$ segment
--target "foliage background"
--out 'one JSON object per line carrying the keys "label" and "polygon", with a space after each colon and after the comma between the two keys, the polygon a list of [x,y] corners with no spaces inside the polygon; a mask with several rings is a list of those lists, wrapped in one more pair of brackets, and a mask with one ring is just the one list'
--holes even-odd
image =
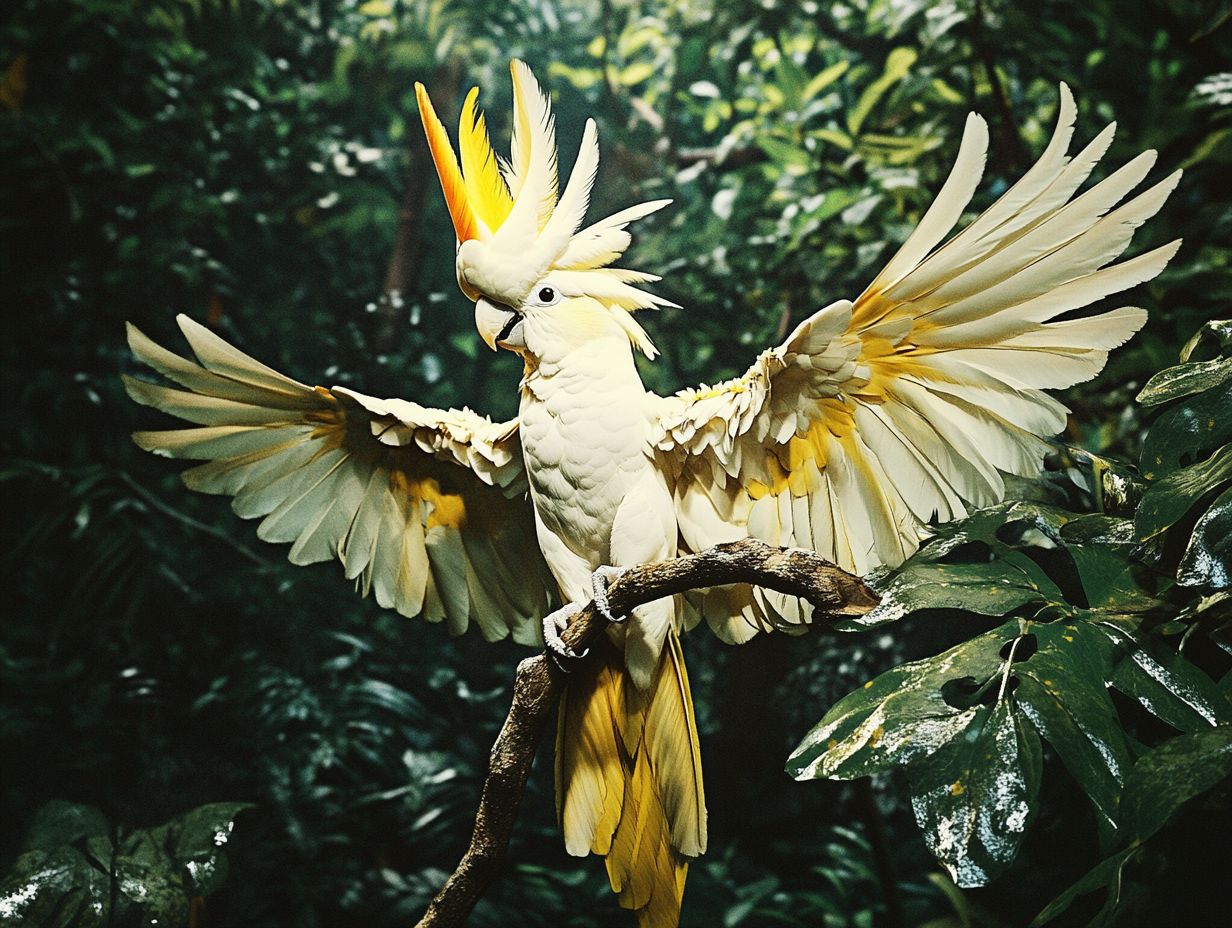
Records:
{"label": "foliage background", "polygon": [[[1,870],[17,856],[36,809],[53,798],[94,805],[114,824],[152,827],[204,802],[253,802],[238,820],[228,880],[204,908],[209,925],[394,925],[412,921],[460,853],[519,650],[388,615],[354,595],[333,565],[293,570],[217,500],[189,495],[168,463],[138,453],[126,436],[152,419],[124,398],[118,375],[133,368],[122,339],[125,319],[172,346],[176,312],[204,319],[245,350],[300,379],[509,415],[515,406],[515,360],[478,350],[465,301],[452,284],[452,236],[425,162],[410,86],[423,79],[445,113],[478,83],[497,139],[508,137],[508,58],[524,56],[554,93],[566,165],[587,114],[599,120],[604,159],[594,213],[665,195],[676,204],[640,229],[633,264],[665,275],[659,291],[686,307],[648,320],[663,356],[644,376],[659,391],[732,375],[812,309],[859,291],[909,229],[947,171],[968,109],[989,116],[994,142],[983,203],[1022,171],[1050,133],[1059,79],[1076,91],[1082,140],[1118,119],[1109,165],[1154,146],[1163,172],[1186,167],[1180,190],[1134,244],[1141,251],[1183,234],[1187,242],[1170,269],[1136,296],[1152,321],[1096,382],[1071,392],[1071,442],[1096,453],[1135,459],[1146,423],[1132,396],[1205,320],[1228,315],[1232,58],[1227,5],[1178,0],[1011,3],[1004,0],[854,0],[839,4],[766,0],[482,0],[472,3],[414,0],[19,0],[0,26],[1,291],[7,322],[3,348],[6,619],[0,632]],[[789,750],[837,697],[895,662],[941,650],[954,632],[921,621],[875,638],[766,638],[734,652],[699,634],[688,642],[708,775],[713,851],[690,872],[686,925],[890,925],[897,905],[910,924],[1018,926],[1096,861],[1099,850],[1076,829],[1091,814],[1064,773],[1045,781],[1045,810],[1010,877],[982,890],[958,892],[929,855],[893,780],[794,784],[781,771]],[[475,925],[623,925],[596,863],[566,857],[552,821],[551,762],[538,759],[506,878],[477,911]],[[1155,874],[1138,925],[1182,912],[1201,925],[1225,896],[1205,843],[1226,840],[1227,800],[1181,817],[1145,867]]]}

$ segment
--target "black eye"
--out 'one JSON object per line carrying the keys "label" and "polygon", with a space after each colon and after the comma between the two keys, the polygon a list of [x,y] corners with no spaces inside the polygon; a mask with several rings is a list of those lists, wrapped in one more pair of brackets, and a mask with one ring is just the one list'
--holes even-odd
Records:
{"label": "black eye", "polygon": [[538,291],[537,298],[541,303],[550,304],[556,300],[556,291],[550,287],[543,287]]}

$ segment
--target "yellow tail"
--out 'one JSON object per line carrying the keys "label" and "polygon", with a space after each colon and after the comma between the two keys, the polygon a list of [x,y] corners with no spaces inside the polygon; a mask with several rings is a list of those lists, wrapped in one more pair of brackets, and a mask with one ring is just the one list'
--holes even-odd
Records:
{"label": "yellow tail", "polygon": [[580,856],[593,852],[605,857],[610,883],[622,907],[635,910],[640,928],[674,928],[678,923],[689,859],[706,851],[706,815],[698,741],[689,686],[678,635],[670,632],[651,687],[639,692],[625,672],[622,652],[604,639],[596,671],[583,670],[569,681],[559,712],[556,758],[557,809],[569,853]]}

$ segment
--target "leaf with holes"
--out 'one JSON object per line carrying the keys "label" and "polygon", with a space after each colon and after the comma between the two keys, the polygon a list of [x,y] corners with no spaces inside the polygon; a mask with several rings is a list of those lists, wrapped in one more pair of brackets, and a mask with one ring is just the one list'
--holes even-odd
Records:
{"label": "leaf with holes", "polygon": [[1104,827],[1112,827],[1121,784],[1130,762],[1129,745],[1105,685],[1108,663],[1102,641],[1086,621],[1031,625],[1038,649],[1028,660],[1017,665],[1014,672],[1019,684],[1013,695],[1039,733],[1052,744],[1063,763],[1091,800]]}
{"label": "leaf with holes", "polygon": [[1216,388],[1171,406],[1154,421],[1144,440],[1139,460],[1140,471],[1149,479],[1157,479],[1200,460],[1206,453],[1232,440],[1232,418],[1224,413],[1232,403],[1232,382],[1226,382]]}
{"label": "leaf with holes", "polygon": [[979,715],[979,705],[955,706],[949,697],[953,687],[967,681],[974,689],[988,686],[1003,664],[1002,649],[1018,634],[1019,624],[1016,620],[931,658],[906,664],[886,672],[840,700],[806,736],[792,754],[785,769],[798,780],[826,778],[851,779],[909,763],[917,757],[930,754],[964,733]]}
{"label": "leaf with holes", "polygon": [[1040,737],[1015,708],[1013,695],[1006,694],[991,707],[980,706],[971,725],[958,737],[908,768],[913,810],[928,847],[949,872],[957,885],[964,888],[981,886],[1010,866],[1018,853],[1038,796],[1042,764]]}
{"label": "leaf with holes", "polygon": [[914,559],[893,575],[888,585],[879,591],[881,603],[866,615],[838,623],[835,628],[842,631],[864,630],[893,622],[924,609],[956,609],[988,616],[1004,616],[1025,605],[1062,598],[1053,584],[1019,565],[1002,562],[969,564],[959,563],[938,563]]}

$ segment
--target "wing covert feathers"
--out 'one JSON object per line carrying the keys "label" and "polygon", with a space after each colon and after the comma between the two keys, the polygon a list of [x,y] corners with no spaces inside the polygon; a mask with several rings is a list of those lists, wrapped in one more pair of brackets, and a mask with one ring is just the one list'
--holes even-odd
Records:
{"label": "wing covert feathers", "polygon": [[635,910],[641,928],[676,928],[689,860],[706,851],[706,813],[697,735],[685,666],[677,633],[671,632],[652,688],[640,692],[628,679],[620,652],[606,640],[596,660],[597,669],[571,676],[558,716],[556,762],[557,810],[570,854],[597,853],[605,857],[610,883],[622,907]]}
{"label": "wing covert feathers", "polygon": [[[916,549],[932,523],[948,521],[1003,497],[1003,474],[1037,474],[1050,437],[1064,428],[1068,409],[1042,390],[1067,388],[1099,374],[1110,350],[1127,341],[1145,323],[1145,311],[1132,307],[1083,314],[1091,303],[1154,278],[1179,248],[1179,240],[1119,262],[1137,229],[1159,210],[1179,180],[1179,171],[1133,196],[1155,162],[1155,152],[1145,152],[1075,197],[1113,140],[1110,125],[1074,157],[1068,156],[1076,113],[1072,93],[1062,84],[1055,133],[1039,160],[990,207],[942,245],[970,203],[984,166],[989,134],[982,118],[970,115],[953,171],[916,229],[857,300],[836,302],[804,321],[783,345],[763,353],[745,375],[712,388],[685,391],[663,401],[659,447],[678,469],[676,500],[682,538],[693,551],[748,533],[774,544],[806,546],[857,574],[900,563]],[[807,603],[727,588],[695,597],[695,603],[724,641],[743,641],[760,630],[809,621]]]}
{"label": "wing covert feathers", "polygon": [[516,640],[535,644],[540,633],[538,619],[547,608],[546,566],[539,559],[514,423],[494,423],[467,410],[432,410],[407,401],[377,399],[342,388],[314,388],[285,377],[249,357],[183,315],[177,319],[199,363],[174,355],[129,326],[129,345],[138,359],[178,386],[172,387],[124,377],[133,400],[186,420],[196,427],[134,433],[136,444],[153,453],[203,462],[182,475],[191,490],[233,496],[233,510],[243,518],[259,518],[258,536],[269,542],[290,543],[289,559],[297,565],[337,558],[364,593],[373,592],[380,606],[446,623],[453,633],[463,632],[472,618],[490,640],[512,633]]}

